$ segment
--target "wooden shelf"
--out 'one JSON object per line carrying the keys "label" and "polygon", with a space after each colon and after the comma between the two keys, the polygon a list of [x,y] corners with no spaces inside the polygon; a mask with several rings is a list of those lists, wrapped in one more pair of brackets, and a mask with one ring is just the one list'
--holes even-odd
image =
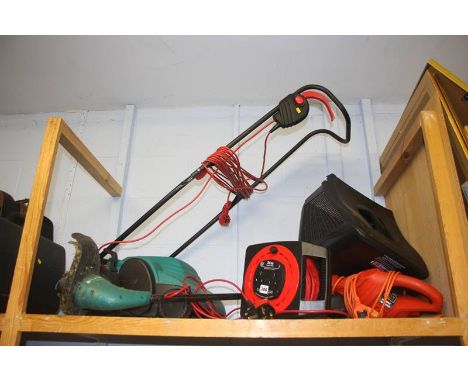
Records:
{"label": "wooden shelf", "polygon": [[394,211],[398,224],[409,241],[421,254],[427,263],[431,274],[430,282],[443,291],[446,303],[444,318],[361,319],[273,320],[218,320],[73,316],[37,315],[25,313],[43,214],[58,144],[62,144],[113,197],[121,194],[121,188],[60,117],[49,119],[42,146],[21,241],[6,313],[0,315],[1,345],[19,345],[22,332],[50,333],[217,338],[291,338],[420,337],[460,336],[468,344],[468,225],[454,162],[449,143],[446,125],[440,99],[441,95],[430,72],[427,68],[408,105],[397,128],[381,158],[382,176],[376,186],[376,193],[384,194],[388,204]]}
{"label": "wooden shelf", "polygon": [[[94,316],[63,316],[26,314],[18,317],[19,328],[20,332],[42,333],[118,335],[184,337],[213,338],[334,338],[432,336],[438,337],[453,336],[463,336],[464,324],[462,320],[454,317],[434,318],[370,319],[355,320],[345,319],[288,320],[208,320],[186,319],[142,318],[106,317]],[[0,331],[2,328],[4,315],[0,315]]]}
{"label": "wooden shelf", "polygon": [[24,332],[40,332],[86,334],[150,336],[229,338],[311,338],[366,337],[443,336],[463,336],[463,322],[457,318],[414,318],[392,319],[364,319],[360,320],[342,319],[290,320],[211,320],[189,319],[139,318],[73,316],[34,315],[25,315],[20,318],[20,330]]}

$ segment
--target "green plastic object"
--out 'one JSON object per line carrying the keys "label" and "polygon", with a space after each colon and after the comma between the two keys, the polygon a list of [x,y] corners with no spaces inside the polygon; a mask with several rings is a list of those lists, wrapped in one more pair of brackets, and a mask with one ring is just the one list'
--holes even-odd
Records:
{"label": "green plastic object", "polygon": [[[74,303],[81,309],[97,311],[111,311],[131,309],[146,306],[152,304],[152,297],[150,292],[133,290],[117,286],[101,276],[96,274],[92,274],[84,277],[77,285],[73,295]],[[199,276],[193,267],[183,261],[169,257],[147,256],[141,256],[137,258],[143,261],[148,265],[157,285],[162,284],[176,288],[183,287],[182,280],[187,276],[192,276],[199,281]],[[225,314],[224,305],[218,301],[214,301],[213,303],[220,314]],[[125,262],[136,257],[132,257],[117,261],[116,266],[118,272]],[[194,280],[187,278],[185,282],[192,286],[192,291],[194,291],[198,285]],[[201,289],[198,293],[204,293]]]}
{"label": "green plastic object", "polygon": [[[116,268],[118,272],[123,264],[128,260],[136,258],[145,262],[150,268],[156,284],[161,284],[172,285],[182,287],[182,280],[188,275],[192,276],[199,280],[199,277],[195,269],[185,262],[171,257],[149,256],[138,256],[117,261]],[[198,285],[195,282],[189,278],[185,280],[194,288]]]}
{"label": "green plastic object", "polygon": [[[156,284],[170,285],[176,287],[183,287],[182,280],[187,276],[191,276],[199,280],[201,280],[195,269],[185,262],[175,258],[170,257],[152,256],[138,256],[136,257],[131,257],[117,261],[116,266],[117,271],[119,271],[123,264],[128,260],[137,258],[145,262],[150,268]],[[219,313],[223,315],[225,314],[225,306],[219,301],[213,301],[213,303]],[[186,283],[190,285],[193,292],[199,284],[190,278],[186,278]],[[202,289],[197,293],[205,293]]]}
{"label": "green plastic object", "polygon": [[115,285],[101,276],[95,274],[86,276],[80,281],[76,287],[74,295],[74,303],[82,309],[102,311],[110,311],[134,308],[149,305],[151,302],[151,293],[144,291],[138,291],[122,288]]}

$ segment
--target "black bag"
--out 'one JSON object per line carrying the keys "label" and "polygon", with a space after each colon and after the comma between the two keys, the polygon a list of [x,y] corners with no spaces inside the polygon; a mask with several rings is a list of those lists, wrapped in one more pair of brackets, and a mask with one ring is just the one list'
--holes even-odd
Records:
{"label": "black bag", "polygon": [[[5,192],[0,190],[0,216],[22,227],[24,224],[26,214],[29,202],[29,199],[26,199],[15,201],[12,196]],[[51,220],[44,216],[41,231],[41,235],[53,242],[53,224]]]}
{"label": "black bag", "polygon": [[[65,271],[65,251],[63,247],[43,237],[39,238],[36,260],[34,266],[27,308],[27,313],[46,314],[54,314],[58,312],[59,308],[59,300],[55,288],[56,284]],[[22,232],[22,228],[8,220],[0,217],[0,313],[5,312],[9,295]]]}

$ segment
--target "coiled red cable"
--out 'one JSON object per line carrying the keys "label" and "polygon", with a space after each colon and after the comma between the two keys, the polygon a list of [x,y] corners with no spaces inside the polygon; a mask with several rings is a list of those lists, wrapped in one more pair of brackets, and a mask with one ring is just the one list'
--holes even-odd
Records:
{"label": "coiled red cable", "polygon": [[[229,191],[226,202],[219,217],[219,221],[221,225],[228,225],[230,221],[229,212],[231,205],[229,199],[231,192],[240,193],[242,197],[247,198],[255,191],[265,191],[268,187],[266,183],[262,178],[265,165],[267,142],[270,132],[265,136],[264,146],[263,159],[260,177],[256,177],[241,167],[239,159],[236,153],[239,149],[250,141],[275,122],[273,120],[260,128],[251,136],[232,150],[225,146],[218,148],[215,153],[211,154],[202,164],[205,170],[197,179],[201,179],[206,173],[210,176],[201,189],[194,198],[161,221],[157,226],[143,236],[133,239],[106,242],[98,247],[99,252],[103,248],[111,244],[121,244],[134,243],[143,240],[151,235],[170,219],[194,203],[202,194],[212,179],[216,181],[221,186]],[[265,186],[263,189],[253,188],[248,181],[249,180],[258,181]],[[214,170],[210,168],[210,164],[217,167]]]}
{"label": "coiled red cable", "polygon": [[306,265],[305,278],[305,288],[304,301],[316,301],[318,297],[320,286],[320,280],[317,268],[312,258],[307,256],[305,264]]}
{"label": "coiled red cable", "polygon": [[[225,145],[219,148],[204,161],[202,163],[203,166],[208,175],[219,185],[230,192],[240,194],[244,199],[248,199],[254,191],[266,191],[268,186],[264,180],[253,175],[242,167],[239,159],[236,153]],[[265,186],[261,189],[252,187],[249,181],[259,182]]]}

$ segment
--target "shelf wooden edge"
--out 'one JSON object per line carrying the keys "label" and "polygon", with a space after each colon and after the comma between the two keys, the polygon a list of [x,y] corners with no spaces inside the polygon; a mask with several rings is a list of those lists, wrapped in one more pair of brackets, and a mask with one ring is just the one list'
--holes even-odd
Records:
{"label": "shelf wooden edge", "polygon": [[0,332],[1,332],[4,326],[4,316],[6,316],[2,313],[0,313]]}
{"label": "shelf wooden edge", "polygon": [[209,320],[187,319],[142,318],[106,317],[92,316],[63,316],[26,314],[19,319],[20,332],[41,332],[79,334],[95,334],[141,336],[197,337],[212,338],[302,338],[375,337],[442,336],[463,336],[463,323],[461,319],[453,317],[447,318],[406,318],[384,319],[361,319],[357,320],[347,319],[287,320]]}
{"label": "shelf wooden edge", "polygon": [[69,127],[63,119],[59,118],[61,128],[60,143],[95,180],[113,197],[119,197],[122,193],[122,187],[112,176],[92,153]]}
{"label": "shelf wooden edge", "polygon": [[468,91],[468,84],[456,75],[443,66],[435,60],[434,59],[430,59],[427,64],[425,70],[432,68],[447,78],[465,91]]}
{"label": "shelf wooden edge", "polygon": [[423,146],[423,135],[420,127],[418,121],[416,122],[410,131],[407,135],[407,141],[402,144],[400,155],[396,155],[388,161],[388,165],[384,170],[374,187],[374,194],[378,196],[384,196],[393,185],[397,179],[414,157],[419,149]]}

